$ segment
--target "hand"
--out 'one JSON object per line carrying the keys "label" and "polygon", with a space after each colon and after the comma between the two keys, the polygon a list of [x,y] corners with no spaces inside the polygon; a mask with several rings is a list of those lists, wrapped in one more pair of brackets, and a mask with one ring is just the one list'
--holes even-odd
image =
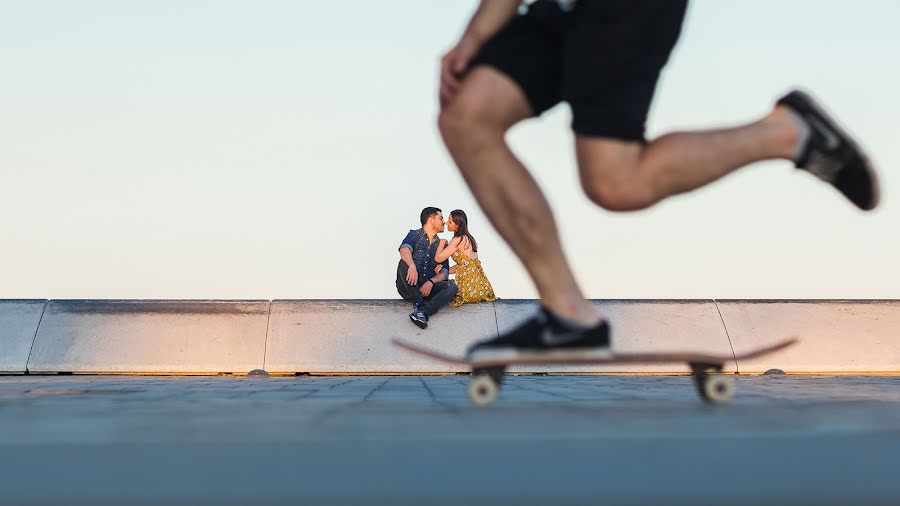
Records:
{"label": "hand", "polygon": [[416,286],[418,281],[418,276],[416,267],[409,267],[407,272],[406,279],[407,283],[412,286]]}
{"label": "hand", "polygon": [[482,43],[472,36],[464,36],[458,43],[443,56],[441,60],[440,83],[439,95],[440,103],[442,109],[454,98],[458,91],[461,83],[461,79],[468,69],[471,62],[480,49]]}
{"label": "hand", "polygon": [[437,264],[435,267],[434,272],[435,270],[435,274],[439,274],[443,268],[443,264]]}
{"label": "hand", "polygon": [[428,280],[420,287],[420,291],[423,296],[424,297],[428,297],[430,294],[433,288],[434,284],[434,282],[430,280]]}

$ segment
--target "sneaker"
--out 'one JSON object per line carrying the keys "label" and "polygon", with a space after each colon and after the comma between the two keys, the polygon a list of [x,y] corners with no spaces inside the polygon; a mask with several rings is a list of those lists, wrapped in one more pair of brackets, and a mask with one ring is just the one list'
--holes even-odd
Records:
{"label": "sneaker", "polygon": [[427,328],[428,323],[428,316],[420,305],[416,305],[412,313],[409,314],[410,320],[416,325],[422,329]]}
{"label": "sneaker", "polygon": [[832,185],[861,210],[870,210],[876,207],[879,201],[879,187],[876,174],[867,157],[853,139],[837,125],[811,97],[805,93],[794,90],[778,100],[778,104],[788,107],[805,121],[810,129],[810,136],[798,159],[794,161],[796,167],[806,170]]}
{"label": "sneaker", "polygon": [[606,358],[612,355],[610,347],[610,329],[606,320],[591,329],[572,330],[564,325],[551,313],[542,308],[537,315],[507,333],[496,338],[477,343],[467,350],[467,359],[473,361],[517,360],[527,358],[558,360],[594,358]]}

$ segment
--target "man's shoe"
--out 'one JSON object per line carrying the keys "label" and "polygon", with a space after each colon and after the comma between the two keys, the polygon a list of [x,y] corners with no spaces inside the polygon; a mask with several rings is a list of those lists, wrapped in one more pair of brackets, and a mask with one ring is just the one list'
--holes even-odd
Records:
{"label": "man's shoe", "polygon": [[557,360],[596,358],[606,358],[612,355],[610,347],[610,329],[608,323],[604,321],[592,328],[573,330],[567,327],[554,315],[542,308],[536,315],[511,331],[496,338],[477,343],[467,350],[467,359],[472,361],[503,360],[514,360],[526,358]]}
{"label": "man's shoe", "polygon": [[428,323],[428,315],[424,311],[422,307],[418,305],[416,305],[412,313],[409,314],[410,320],[416,325],[422,329],[427,328]]}
{"label": "man's shoe", "polygon": [[797,168],[806,170],[832,185],[861,210],[870,210],[876,207],[879,201],[879,186],[876,174],[867,157],[853,139],[839,127],[810,96],[803,92],[795,90],[778,100],[778,104],[788,107],[806,123],[810,130],[810,137],[799,156],[794,162]]}

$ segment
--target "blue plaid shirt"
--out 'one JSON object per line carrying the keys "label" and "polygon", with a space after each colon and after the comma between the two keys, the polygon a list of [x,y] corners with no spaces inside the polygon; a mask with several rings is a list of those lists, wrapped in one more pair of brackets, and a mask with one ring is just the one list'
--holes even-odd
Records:
{"label": "blue plaid shirt", "polygon": [[[440,239],[436,234],[433,242],[430,243],[427,235],[421,227],[419,230],[410,230],[401,243],[400,248],[408,248],[412,254],[413,261],[416,267],[419,279],[419,285],[436,275],[435,268],[436,264],[435,259],[436,252]],[[442,263],[441,273],[445,274],[445,279],[449,279],[449,258]]]}

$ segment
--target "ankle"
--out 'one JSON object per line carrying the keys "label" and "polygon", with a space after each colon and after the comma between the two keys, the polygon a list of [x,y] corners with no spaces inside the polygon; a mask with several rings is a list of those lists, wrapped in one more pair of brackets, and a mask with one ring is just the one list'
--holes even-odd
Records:
{"label": "ankle", "polygon": [[574,300],[566,302],[558,302],[545,299],[541,299],[541,306],[547,311],[560,318],[569,322],[587,327],[592,327],[598,325],[602,319],[594,306],[587,300],[582,298],[579,300]]}
{"label": "ankle", "polygon": [[802,147],[801,143],[807,137],[806,132],[800,131],[806,128],[805,124],[799,123],[795,114],[787,107],[783,105],[776,105],[770,113],[758,123],[766,129],[774,157],[789,160],[796,160]]}

